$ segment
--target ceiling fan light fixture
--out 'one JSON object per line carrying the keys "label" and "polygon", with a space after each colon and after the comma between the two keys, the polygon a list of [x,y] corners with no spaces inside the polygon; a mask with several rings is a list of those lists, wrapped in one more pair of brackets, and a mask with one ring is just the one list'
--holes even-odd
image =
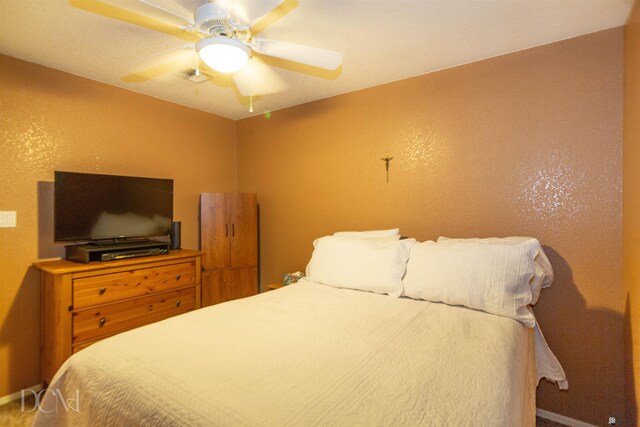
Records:
{"label": "ceiling fan light fixture", "polygon": [[249,59],[251,51],[245,44],[238,40],[222,36],[203,39],[197,42],[196,49],[200,57],[208,66],[221,73],[232,73],[238,71],[246,64]]}

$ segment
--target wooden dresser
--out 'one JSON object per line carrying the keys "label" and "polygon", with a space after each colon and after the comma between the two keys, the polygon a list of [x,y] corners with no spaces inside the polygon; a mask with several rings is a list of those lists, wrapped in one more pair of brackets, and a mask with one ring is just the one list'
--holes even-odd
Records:
{"label": "wooden dresser", "polygon": [[169,254],[108,262],[95,262],[84,264],[63,260],[37,262],[32,265],[43,273],[41,286],[42,304],[41,376],[45,384],[49,384],[54,375],[64,361],[74,353],[106,337],[193,310],[201,307],[201,252],[188,250],[176,250]]}

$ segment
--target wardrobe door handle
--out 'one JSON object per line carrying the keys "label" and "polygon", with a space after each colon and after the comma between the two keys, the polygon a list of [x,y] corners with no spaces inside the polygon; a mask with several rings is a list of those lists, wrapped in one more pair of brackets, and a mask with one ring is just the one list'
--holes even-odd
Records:
{"label": "wardrobe door handle", "polygon": [[232,237],[235,237],[235,226],[236,225],[232,224]]}
{"label": "wardrobe door handle", "polygon": [[225,224],[225,237],[228,237],[228,224]]}

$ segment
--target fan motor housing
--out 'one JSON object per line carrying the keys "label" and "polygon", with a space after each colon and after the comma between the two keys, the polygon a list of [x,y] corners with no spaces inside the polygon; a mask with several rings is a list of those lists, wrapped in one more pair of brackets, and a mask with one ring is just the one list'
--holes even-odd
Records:
{"label": "fan motor housing", "polygon": [[205,3],[197,8],[195,13],[194,20],[195,24],[199,26],[201,24],[207,21],[212,20],[226,20],[228,17],[228,13],[226,10],[214,3]]}
{"label": "fan motor housing", "polygon": [[228,11],[214,3],[205,3],[197,8],[194,18],[195,25],[198,31],[207,35],[222,36],[226,36],[230,37],[234,35],[234,29],[229,22],[229,15]]}

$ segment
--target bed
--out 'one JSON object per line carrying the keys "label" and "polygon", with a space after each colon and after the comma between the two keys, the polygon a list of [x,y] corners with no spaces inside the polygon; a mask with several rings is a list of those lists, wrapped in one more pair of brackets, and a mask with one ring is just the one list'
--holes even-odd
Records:
{"label": "bed", "polygon": [[201,309],[121,334],[95,344],[68,359],[53,379],[42,405],[50,408],[60,396],[78,396],[79,409],[39,411],[35,426],[68,425],[309,426],[441,426],[446,425],[535,426],[535,392],[540,376],[552,377],[555,361],[537,327],[529,328],[520,321],[461,306],[329,286],[304,279],[298,283],[255,296]]}

